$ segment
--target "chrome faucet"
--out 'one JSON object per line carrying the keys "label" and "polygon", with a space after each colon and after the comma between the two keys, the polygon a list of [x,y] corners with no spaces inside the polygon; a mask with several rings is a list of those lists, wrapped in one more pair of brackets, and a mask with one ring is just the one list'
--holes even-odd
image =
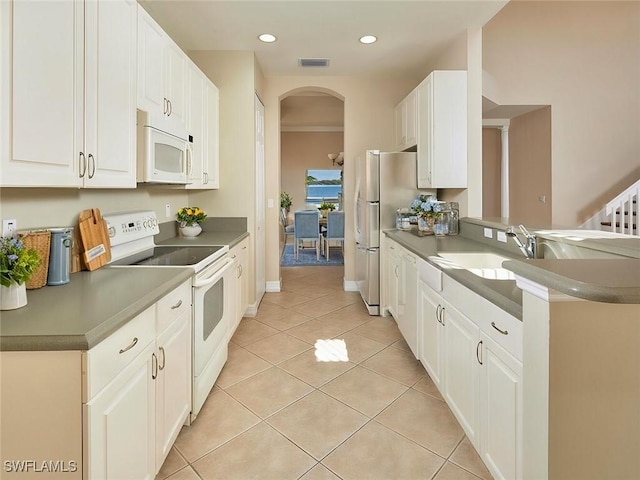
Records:
{"label": "chrome faucet", "polygon": [[530,234],[528,230],[522,225],[518,225],[520,229],[526,238],[526,245],[522,243],[522,242],[514,230],[513,226],[508,227],[505,232],[508,237],[512,237],[520,249],[526,257],[532,259],[536,258],[536,254],[537,240],[535,235]]}

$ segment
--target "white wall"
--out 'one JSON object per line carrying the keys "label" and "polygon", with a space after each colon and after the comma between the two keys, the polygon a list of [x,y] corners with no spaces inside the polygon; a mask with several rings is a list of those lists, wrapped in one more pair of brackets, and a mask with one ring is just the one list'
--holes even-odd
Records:
{"label": "white wall", "polygon": [[552,145],[552,219],[555,224],[578,225],[594,214],[617,193],[640,177],[640,106],[640,2],[510,2],[483,29],[483,67],[494,79],[491,100],[503,105],[551,105]]}

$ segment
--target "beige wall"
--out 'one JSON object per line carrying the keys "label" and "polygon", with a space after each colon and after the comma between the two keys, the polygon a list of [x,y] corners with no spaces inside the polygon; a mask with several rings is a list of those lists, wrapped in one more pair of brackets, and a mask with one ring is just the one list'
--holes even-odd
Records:
{"label": "beige wall", "polygon": [[306,204],[305,199],[305,181],[307,169],[333,169],[340,170],[339,166],[334,166],[326,154],[343,151],[344,145],[343,132],[282,132],[281,137],[281,190],[289,193],[293,200],[291,211],[304,208]]}
{"label": "beige wall", "polygon": [[[282,98],[299,89],[307,89],[325,91],[344,99],[345,124],[344,129],[344,189],[346,226],[352,224],[354,181],[354,158],[368,149],[390,150],[393,145],[393,107],[417,85],[415,81],[392,78],[388,79],[373,79],[365,77],[345,77],[317,76],[313,77],[297,76],[295,77],[266,77],[266,93],[264,97],[266,116],[266,193],[268,199],[273,199],[275,205],[279,205],[279,200],[281,167],[280,162],[281,151],[279,126],[280,102]],[[279,281],[279,217],[277,208],[267,208],[267,281]],[[345,246],[345,279],[354,280],[354,241],[351,229],[347,228]]]}
{"label": "beige wall", "polygon": [[640,136],[637,131],[640,120],[640,2],[521,2],[508,3],[483,29],[483,67],[495,80],[493,101],[502,105],[551,105],[552,143],[552,219],[555,224],[578,225],[597,212],[615,193],[640,177]]}
{"label": "beige wall", "polygon": [[483,128],[482,133],[482,193],[483,197],[482,208],[482,217],[501,217],[501,130],[498,128]]}
{"label": "beige wall", "polygon": [[[98,207],[103,214],[134,210],[155,210],[160,223],[174,220],[177,209],[189,205],[190,197],[184,190],[171,190],[161,186],[155,187],[146,186],[135,189],[91,190],[31,188],[0,188],[0,218],[15,218],[19,229],[30,229],[42,227],[73,226],[77,224],[77,217],[81,210]],[[168,219],[165,215],[165,204],[171,204],[172,214]],[[214,216],[223,212],[211,210],[206,213]]]}
{"label": "beige wall", "polygon": [[[552,218],[551,207],[553,203],[551,179],[551,107],[545,107],[516,117],[511,119],[509,129],[509,217],[515,223],[546,226],[551,224]],[[540,200],[540,196],[545,196],[545,203]]]}

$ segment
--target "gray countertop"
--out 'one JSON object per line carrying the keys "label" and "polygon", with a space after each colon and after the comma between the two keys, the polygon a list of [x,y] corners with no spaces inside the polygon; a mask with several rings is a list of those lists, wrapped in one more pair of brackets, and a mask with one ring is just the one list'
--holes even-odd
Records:
{"label": "gray countertop", "polygon": [[[47,350],[89,350],[192,276],[193,270],[187,267],[162,267],[158,268],[142,267],[111,266],[107,265],[92,272],[84,271],[71,274],[69,283],[61,286],[50,286],[27,291],[28,304],[20,309],[0,312],[0,351]],[[231,248],[248,236],[247,231],[205,231],[196,238],[166,238],[156,243],[167,245],[227,245]]]}
{"label": "gray countertop", "polygon": [[444,273],[518,319],[522,319],[522,292],[517,286],[515,280],[495,280],[482,278],[464,269],[444,269],[428,259],[433,256],[440,252],[488,252],[497,253],[508,258],[514,258],[514,262],[524,263],[509,253],[480,243],[462,236],[433,236],[419,237],[414,233],[396,230],[386,230],[385,234],[413,253],[440,269],[442,269]]}
{"label": "gray countertop", "polygon": [[[549,288],[574,297],[597,302],[636,304],[640,303],[640,238],[614,238],[604,232],[603,238],[579,238],[567,231],[567,235],[562,235],[560,230],[541,234],[544,239],[548,234],[555,240],[628,257],[592,259],[527,259],[486,243],[462,236],[421,237],[409,232],[392,230],[384,232],[406,248],[432,264],[428,257],[441,252],[490,252],[514,259],[503,263],[503,267],[522,277]],[[477,293],[517,318],[522,318],[522,292],[513,280],[492,280],[479,277],[463,269],[442,269],[444,273]],[[504,224],[476,219],[464,219],[469,223],[504,229]]]}

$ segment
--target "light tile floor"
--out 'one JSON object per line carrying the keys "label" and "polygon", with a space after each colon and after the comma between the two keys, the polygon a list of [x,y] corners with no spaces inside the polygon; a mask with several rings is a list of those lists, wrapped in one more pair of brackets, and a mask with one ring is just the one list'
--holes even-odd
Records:
{"label": "light tile floor", "polygon": [[[412,355],[391,318],[369,316],[358,294],[342,290],[343,267],[322,266],[282,268],[283,292],[266,294],[255,318],[244,318],[229,345],[229,359],[195,422],[182,430],[157,478],[174,480],[209,479],[231,480],[262,479],[284,480],[359,479],[411,480],[416,479],[453,480],[491,479],[490,475],[422,366]],[[318,361],[314,345],[317,339],[344,339],[349,361]]]}

